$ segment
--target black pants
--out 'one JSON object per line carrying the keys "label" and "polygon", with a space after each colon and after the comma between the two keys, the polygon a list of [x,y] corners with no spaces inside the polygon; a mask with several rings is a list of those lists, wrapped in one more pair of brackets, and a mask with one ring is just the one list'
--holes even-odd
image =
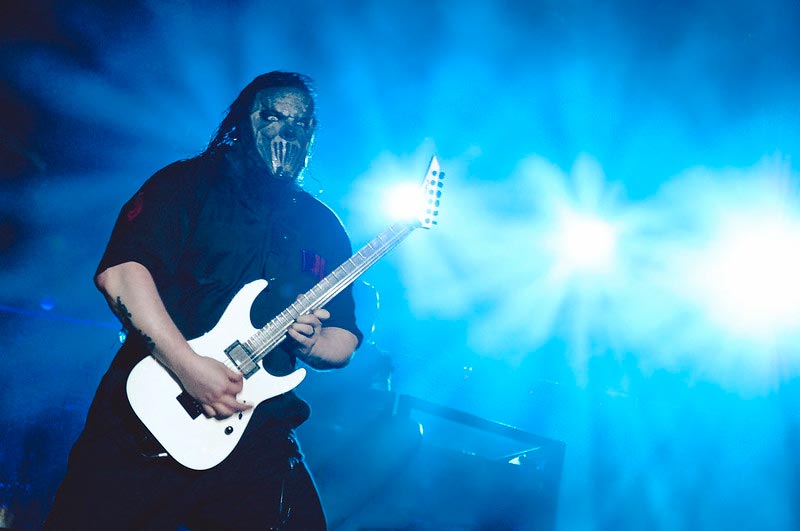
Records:
{"label": "black pants", "polygon": [[83,433],[71,452],[67,473],[57,493],[52,511],[45,524],[45,530],[86,530],[175,531],[182,526],[192,531],[239,531],[276,529],[313,531],[326,529],[325,519],[316,489],[292,435],[267,438],[256,432],[250,436],[246,433],[232,454],[222,463],[207,471],[193,471],[183,467],[170,458],[146,456],[140,438],[123,429],[116,429],[111,433],[95,434]]}

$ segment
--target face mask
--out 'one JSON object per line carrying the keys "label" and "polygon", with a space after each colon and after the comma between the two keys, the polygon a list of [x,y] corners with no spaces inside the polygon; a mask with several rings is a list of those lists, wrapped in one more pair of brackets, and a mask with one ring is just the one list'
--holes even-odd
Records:
{"label": "face mask", "polygon": [[251,123],[256,149],[273,177],[282,180],[295,180],[305,166],[308,150],[313,133],[313,102],[307,92],[294,88],[268,88],[257,93],[251,112]]}
{"label": "face mask", "polygon": [[[304,167],[307,150],[300,146],[295,142],[286,140],[281,135],[271,140],[269,147],[268,161],[262,152],[262,155],[272,175],[276,178],[282,180],[295,180]],[[259,146],[259,151],[261,154],[261,149]]]}

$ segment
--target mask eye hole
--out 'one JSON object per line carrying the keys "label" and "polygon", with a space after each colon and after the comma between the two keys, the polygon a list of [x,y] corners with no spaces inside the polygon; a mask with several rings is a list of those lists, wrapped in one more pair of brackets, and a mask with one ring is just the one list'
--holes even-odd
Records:
{"label": "mask eye hole", "polygon": [[272,122],[278,121],[278,117],[272,112],[268,110],[263,110],[259,111],[259,117],[263,120],[267,121]]}

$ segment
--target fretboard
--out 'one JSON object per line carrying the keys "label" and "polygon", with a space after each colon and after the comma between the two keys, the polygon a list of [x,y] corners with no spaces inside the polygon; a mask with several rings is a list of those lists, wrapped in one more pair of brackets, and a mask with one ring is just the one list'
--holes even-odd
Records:
{"label": "fretboard", "polygon": [[253,362],[257,363],[285,339],[289,326],[300,316],[322,307],[353,282],[368,269],[407,237],[420,224],[398,223],[383,231],[308,291],[301,295],[289,306],[243,343],[250,352]]}

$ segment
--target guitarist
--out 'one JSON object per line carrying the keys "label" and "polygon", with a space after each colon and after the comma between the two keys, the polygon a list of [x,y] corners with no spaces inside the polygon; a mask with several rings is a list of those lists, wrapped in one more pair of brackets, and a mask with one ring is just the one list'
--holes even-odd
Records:
{"label": "guitarist", "polygon": [[[170,165],[153,175],[121,210],[94,281],[129,334],[101,382],[91,406],[84,429],[71,452],[67,472],[58,492],[45,529],[177,530],[180,526],[193,530],[326,529],[321,503],[292,431],[309,417],[309,406],[291,391],[258,405],[240,443],[222,463],[206,471],[188,470],[168,456],[131,410],[124,390],[128,373],[144,356],[154,355],[201,406],[207,416],[224,418],[250,407],[236,399],[243,386],[243,375],[192,349],[187,342],[213,328],[234,295],[246,283],[264,277],[271,285],[256,299],[251,310],[251,323],[258,329],[351,255],[350,241],[336,214],[299,187],[298,178],[306,164],[316,125],[314,92],[309,77],[293,73],[271,72],[255,78],[233,102],[207,149],[197,157]],[[299,317],[288,330],[288,339],[264,359],[268,371],[279,376],[293,371],[297,359],[318,370],[346,366],[363,337],[355,322],[353,294],[348,287],[324,308]]]}

